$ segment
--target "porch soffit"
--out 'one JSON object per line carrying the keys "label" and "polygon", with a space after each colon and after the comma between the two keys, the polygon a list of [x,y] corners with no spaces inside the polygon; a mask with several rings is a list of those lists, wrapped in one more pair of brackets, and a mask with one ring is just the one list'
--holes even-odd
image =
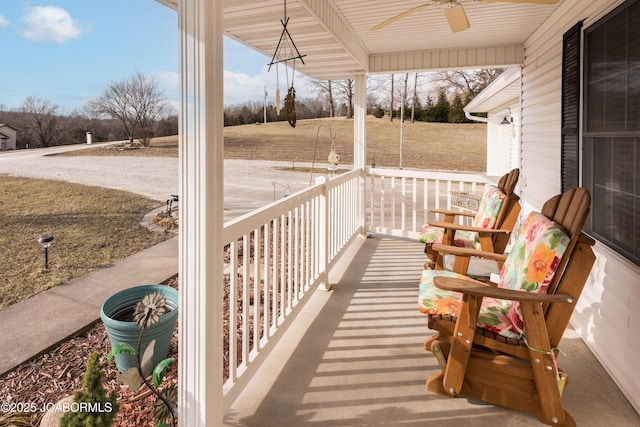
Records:
{"label": "porch soffit", "polygon": [[[553,13],[563,1],[553,4],[489,3],[473,0],[457,0],[463,5],[471,27],[463,32],[452,33],[444,15],[443,6],[436,1],[422,10],[377,31],[370,31],[371,27],[411,8],[424,4],[426,0],[391,1],[385,0],[287,0],[288,29],[306,64],[296,63],[296,70],[310,77],[321,79],[339,79],[365,73],[384,73],[453,68],[504,67],[521,64],[524,58],[523,44]],[[224,0],[224,20],[225,34],[271,58],[280,37],[284,12],[284,0]],[[176,10],[178,0],[155,0]]]}

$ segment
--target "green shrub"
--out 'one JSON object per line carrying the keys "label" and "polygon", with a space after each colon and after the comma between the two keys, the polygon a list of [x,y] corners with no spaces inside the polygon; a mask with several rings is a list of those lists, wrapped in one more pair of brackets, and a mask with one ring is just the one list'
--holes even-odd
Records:
{"label": "green shrub", "polygon": [[373,110],[372,115],[377,118],[382,118],[384,115],[384,111],[382,107],[379,104],[375,106],[375,107]]}
{"label": "green shrub", "polygon": [[76,392],[70,411],[66,412],[60,422],[60,427],[109,427],[111,426],[119,408],[115,391],[113,391],[107,398],[106,391],[103,386],[103,374],[99,366],[100,353],[94,351],[88,359],[85,373],[83,379],[83,385],[81,389]]}

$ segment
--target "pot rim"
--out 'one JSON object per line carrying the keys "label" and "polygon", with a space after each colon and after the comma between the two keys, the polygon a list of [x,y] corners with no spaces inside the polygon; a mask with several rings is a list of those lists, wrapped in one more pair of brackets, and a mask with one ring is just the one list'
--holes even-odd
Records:
{"label": "pot rim", "polygon": [[[131,326],[139,327],[134,321],[127,321],[117,320],[111,317],[111,313],[117,309],[133,308],[142,297],[153,290],[157,290],[164,294],[167,299],[168,311],[165,315],[161,316],[158,323],[163,323],[169,321],[177,315],[178,307],[178,294],[176,289],[164,284],[146,284],[133,287],[127,288],[117,292],[106,299],[101,307],[100,313],[103,324],[107,318],[110,324],[124,326]],[[113,300],[128,294],[132,294],[136,298],[129,298],[125,301],[121,301],[117,305],[113,303]],[[139,292],[144,288],[149,289],[148,292]],[[105,312],[105,307],[109,308],[109,313]],[[140,297],[136,294],[141,293]]]}

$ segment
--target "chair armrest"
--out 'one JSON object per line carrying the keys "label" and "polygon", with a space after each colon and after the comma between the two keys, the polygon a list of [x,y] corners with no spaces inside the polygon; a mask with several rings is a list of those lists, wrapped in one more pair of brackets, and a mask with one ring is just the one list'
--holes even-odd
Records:
{"label": "chair armrest", "polygon": [[503,254],[498,254],[493,252],[477,250],[472,248],[465,248],[456,246],[439,244],[433,244],[432,249],[438,252],[443,255],[449,254],[457,256],[468,257],[476,257],[483,258],[500,262],[504,262],[506,260],[507,256]]}
{"label": "chair armrest", "polygon": [[471,217],[475,217],[475,213],[459,211],[444,210],[438,209],[431,209],[430,212],[432,213],[446,215],[453,215]]}
{"label": "chair armrest", "polygon": [[488,229],[479,227],[467,226],[448,222],[436,221],[429,221],[428,224],[432,226],[442,228],[454,230],[470,231],[478,233],[489,234],[508,234],[511,232],[507,230],[495,229]]}
{"label": "chair armrest", "polygon": [[433,283],[436,287],[444,290],[461,292],[462,293],[482,297],[489,297],[499,299],[503,299],[521,302],[531,302],[546,303],[561,302],[572,303],[573,299],[570,295],[562,294],[542,294],[494,287],[481,282],[464,279],[459,279],[448,277],[436,276]]}

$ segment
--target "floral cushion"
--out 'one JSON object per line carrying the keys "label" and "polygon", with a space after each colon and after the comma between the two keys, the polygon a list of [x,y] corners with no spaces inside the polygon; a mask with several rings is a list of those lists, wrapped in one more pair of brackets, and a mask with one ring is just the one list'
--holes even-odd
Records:
{"label": "floral cushion", "polygon": [[457,292],[443,290],[438,288],[433,285],[433,280],[435,276],[440,276],[472,280],[466,276],[455,273],[450,271],[425,269],[423,271],[419,285],[419,309],[422,313],[429,314],[445,314],[457,316],[462,304],[462,294]]}
{"label": "floral cushion", "polygon": [[[444,229],[426,224],[421,228],[420,242],[432,244],[441,243],[444,235]],[[453,245],[460,247],[476,247],[479,243],[479,238],[477,233],[469,231],[459,230],[454,235]]]}
{"label": "floral cushion", "polygon": [[[546,292],[570,240],[560,227],[540,213],[532,212],[526,219],[520,234],[502,268],[498,287],[540,293]],[[511,338],[520,338],[523,333],[523,323],[519,303],[506,300],[484,298],[478,318],[478,326]],[[419,287],[419,310],[427,314],[446,314],[457,315],[461,302],[461,294],[438,289],[433,284],[433,277],[441,275],[471,280],[465,276],[446,271],[425,270],[422,275]]]}
{"label": "floral cushion", "polygon": [[480,202],[480,204],[474,220],[473,227],[488,229],[494,228],[503,202],[506,196],[502,190],[489,184]]}
{"label": "floral cushion", "polygon": [[[473,226],[476,227],[488,229],[495,227],[497,217],[505,197],[504,192],[498,188],[492,185],[487,185],[487,188],[480,202],[478,210],[474,218]],[[458,230],[454,236],[454,245],[460,247],[468,247],[481,250],[479,236],[474,232]],[[444,231],[442,228],[432,226],[428,224],[424,224],[421,230],[420,241],[423,243],[433,244],[442,242]]]}

